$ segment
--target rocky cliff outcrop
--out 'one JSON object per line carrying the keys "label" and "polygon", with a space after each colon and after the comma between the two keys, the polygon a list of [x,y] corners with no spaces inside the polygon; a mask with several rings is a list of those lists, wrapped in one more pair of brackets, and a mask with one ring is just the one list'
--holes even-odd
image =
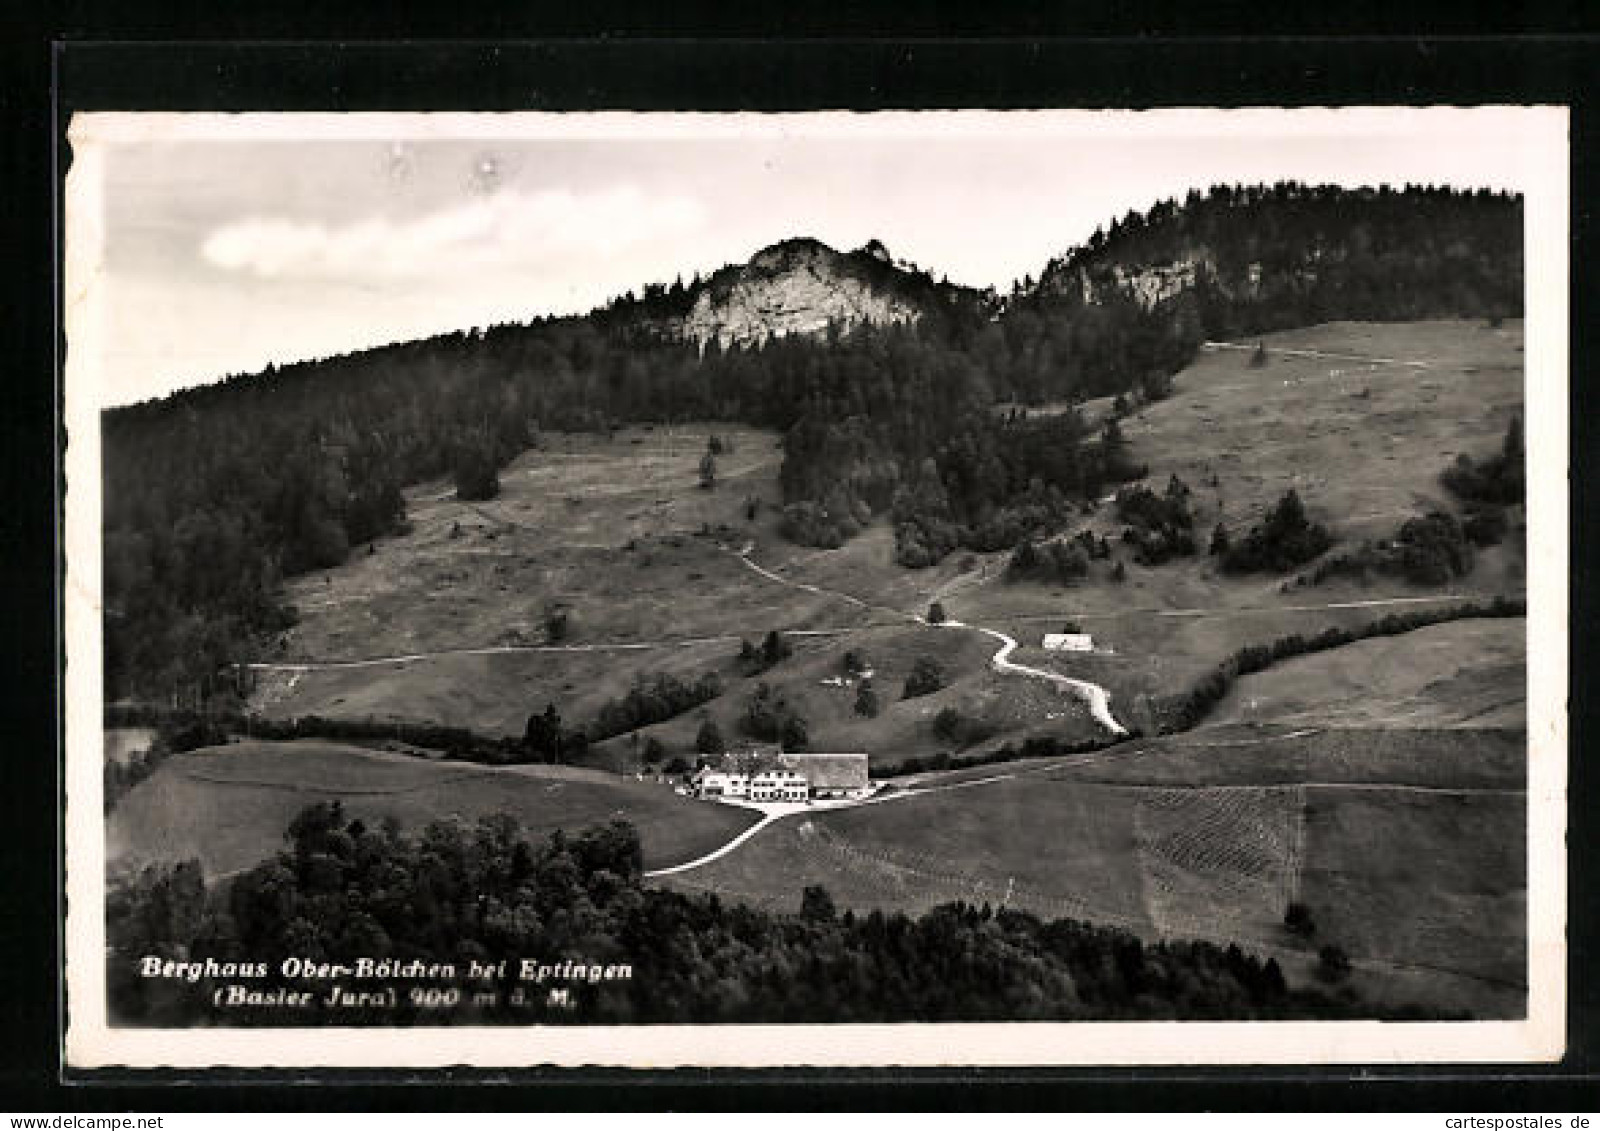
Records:
{"label": "rocky cliff outcrop", "polygon": [[683,335],[703,346],[713,340],[724,346],[758,344],[770,338],[794,334],[821,334],[833,323],[846,330],[864,323],[878,325],[917,322],[939,298],[940,291],[959,291],[894,265],[884,244],[874,240],[855,252],[841,253],[813,239],[794,239],[764,249],[745,264],[722,269],[713,276],[696,297],[682,324]]}

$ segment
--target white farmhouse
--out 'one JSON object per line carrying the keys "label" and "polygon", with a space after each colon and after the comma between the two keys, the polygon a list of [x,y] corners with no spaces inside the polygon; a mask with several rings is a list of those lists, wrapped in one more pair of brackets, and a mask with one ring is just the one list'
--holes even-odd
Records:
{"label": "white farmhouse", "polygon": [[809,800],[809,787],[806,778],[795,771],[784,769],[770,769],[757,773],[750,781],[750,800],[761,802],[803,802]]}
{"label": "white farmhouse", "polygon": [[1050,633],[1043,636],[1043,646],[1045,650],[1054,651],[1089,652],[1093,651],[1093,639],[1090,633]]}
{"label": "white farmhouse", "polygon": [[701,798],[723,801],[784,802],[805,802],[811,800],[860,799],[872,792],[867,755],[863,753],[829,753],[807,754],[746,750],[725,754],[723,769],[705,767],[696,773],[691,782],[692,791]]}
{"label": "white farmhouse", "polygon": [[734,772],[717,771],[706,768],[697,773],[693,779],[694,789],[699,796],[707,798],[718,798],[743,799],[749,796],[750,778],[746,774]]}

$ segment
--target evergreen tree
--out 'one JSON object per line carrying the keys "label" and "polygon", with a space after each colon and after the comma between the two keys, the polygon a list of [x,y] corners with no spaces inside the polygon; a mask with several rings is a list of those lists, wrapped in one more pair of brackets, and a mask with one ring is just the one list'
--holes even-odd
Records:
{"label": "evergreen tree", "polygon": [[531,761],[560,762],[563,732],[560,716],[553,703],[547,705],[542,714],[529,715],[524,736],[524,747]]}

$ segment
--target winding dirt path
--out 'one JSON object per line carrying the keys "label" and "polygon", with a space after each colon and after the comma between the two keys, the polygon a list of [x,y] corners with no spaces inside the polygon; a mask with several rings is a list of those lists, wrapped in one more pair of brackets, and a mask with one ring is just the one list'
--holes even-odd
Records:
{"label": "winding dirt path", "polygon": [[760,820],[717,849],[703,856],[681,864],[645,872],[644,876],[648,878],[664,877],[700,868],[713,862],[734,851],[767,827],[791,814],[787,812],[768,813]]}
{"label": "winding dirt path", "polygon": [[997,630],[975,625],[967,625],[957,621],[946,621],[939,627],[965,627],[982,633],[1001,642],[1001,647],[991,659],[991,664],[997,671],[1043,679],[1052,682],[1076,695],[1088,705],[1091,715],[1102,728],[1115,735],[1125,736],[1129,733],[1111,714],[1109,693],[1101,685],[1049,671],[1011,662],[1008,657],[1018,646],[1018,642],[1008,635]]}
{"label": "winding dirt path", "polygon": [[1091,715],[1100,726],[1113,735],[1125,736],[1129,733],[1115,718],[1110,709],[1110,696],[1106,689],[1095,683],[1012,662],[1009,657],[1019,645],[1014,638],[996,629],[951,619],[933,623],[921,615],[870,603],[851,595],[784,577],[756,563],[750,558],[754,545],[747,544],[734,555],[757,574],[774,582],[822,596],[838,598],[865,610],[879,612],[922,626],[977,631],[999,642],[1000,647],[991,659],[991,666],[998,672],[1045,680],[1078,697],[1088,705]]}

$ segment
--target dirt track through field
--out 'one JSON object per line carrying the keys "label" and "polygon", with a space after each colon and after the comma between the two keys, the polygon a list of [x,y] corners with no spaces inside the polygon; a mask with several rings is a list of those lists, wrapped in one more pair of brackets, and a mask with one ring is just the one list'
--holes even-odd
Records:
{"label": "dirt track through field", "polygon": [[1352,610],[1416,604],[1431,604],[1474,599],[1471,594],[1442,594],[1440,595],[1395,597],[1301,605],[1220,606],[1175,609],[1156,606],[1127,607],[1109,611],[1060,612],[1049,614],[1034,614],[1011,617],[1007,619],[1019,623],[1060,621],[1064,615],[1074,619],[1112,619],[1137,614],[1171,617],[1206,617],[1256,613],[1315,612],[1330,610]]}
{"label": "dirt track through field", "polygon": [[411,784],[380,787],[361,787],[346,785],[307,784],[280,780],[208,775],[192,768],[184,768],[177,771],[182,778],[213,785],[231,786],[333,796],[397,796],[434,790],[475,776],[471,770]]}
{"label": "dirt track through field", "polygon": [[1085,754],[1069,755],[1023,769],[949,783],[899,789],[852,801],[828,802],[825,808],[814,809],[800,806],[765,813],[763,819],[709,854],[673,867],[644,873],[649,878],[684,873],[707,865],[735,850],[768,826],[786,817],[890,803],[941,793],[983,786],[1062,769],[1089,765],[1101,760],[1112,752],[1108,749]]}
{"label": "dirt track through field", "polygon": [[[1270,355],[1355,362],[1368,364],[1401,366],[1419,369],[1431,369],[1431,364],[1423,361],[1337,353],[1306,349],[1275,347],[1269,351]],[[1258,346],[1240,343],[1206,341],[1201,344],[1202,349],[1214,351],[1225,350],[1255,352]]]}
{"label": "dirt track through field", "polygon": [[[248,670],[270,672],[303,672],[350,669],[421,662],[448,657],[553,653],[585,653],[642,651],[715,644],[738,643],[742,638],[734,634],[666,639],[638,642],[598,643],[566,645],[500,645],[451,649],[358,659],[284,662],[252,662],[241,665]],[[822,637],[848,634],[860,630],[856,628],[786,630],[785,635]]]}
{"label": "dirt track through field", "polygon": [[696,859],[674,866],[645,872],[644,875],[649,878],[668,876],[696,869],[711,863],[732,852],[770,825],[790,814],[784,813],[767,814],[759,821],[714,851]]}

